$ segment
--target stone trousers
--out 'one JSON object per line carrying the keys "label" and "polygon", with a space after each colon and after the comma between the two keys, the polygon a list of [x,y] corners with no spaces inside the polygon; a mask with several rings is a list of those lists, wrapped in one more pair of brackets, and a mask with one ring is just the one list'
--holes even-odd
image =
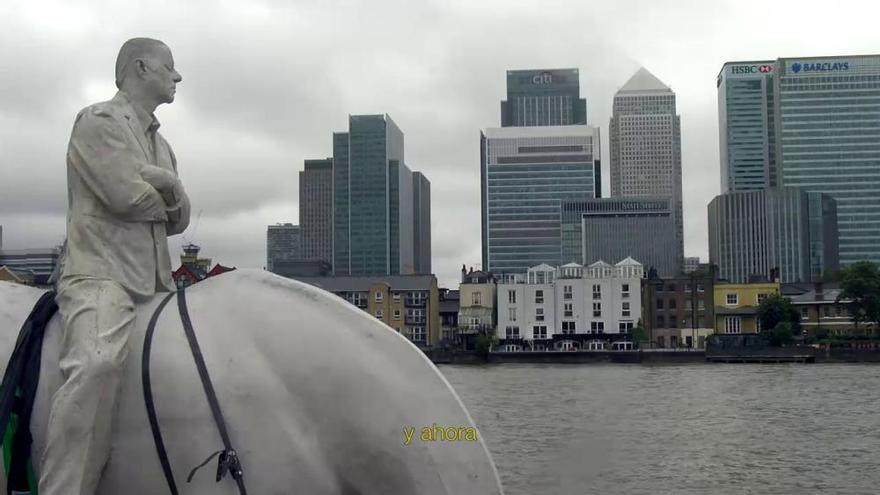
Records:
{"label": "stone trousers", "polygon": [[110,456],[112,425],[129,348],[128,341],[136,320],[133,296],[115,281],[81,276],[69,276],[59,281],[56,299],[63,324],[63,338],[60,353],[60,367],[65,381],[52,399],[45,450],[40,469],[39,491],[40,495],[95,495],[102,471]]}

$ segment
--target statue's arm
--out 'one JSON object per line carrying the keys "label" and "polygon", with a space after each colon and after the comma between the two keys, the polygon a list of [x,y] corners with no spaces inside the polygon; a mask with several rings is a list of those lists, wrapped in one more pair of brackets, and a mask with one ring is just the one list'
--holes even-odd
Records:
{"label": "statue's arm", "polygon": [[86,109],[78,117],[73,129],[68,152],[68,163],[102,204],[111,212],[129,221],[144,222],[166,222],[167,218],[165,203],[158,191],[141,177],[138,170],[145,163],[138,158],[138,151],[130,146],[116,120],[109,114],[92,109]]}
{"label": "statue's arm", "polygon": [[[171,199],[176,203],[168,210],[168,220],[166,224],[166,231],[167,235],[174,235],[179,234],[185,231],[189,224],[190,220],[191,205],[188,197],[179,178],[176,178],[175,182],[171,190]],[[170,146],[168,147],[175,175],[177,174],[177,165],[176,158]]]}

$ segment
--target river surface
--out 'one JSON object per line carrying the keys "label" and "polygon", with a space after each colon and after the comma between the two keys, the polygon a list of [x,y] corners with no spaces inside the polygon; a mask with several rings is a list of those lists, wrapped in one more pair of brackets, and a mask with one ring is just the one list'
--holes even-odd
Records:
{"label": "river surface", "polygon": [[507,495],[571,494],[880,494],[880,365],[841,364],[801,365],[545,365],[502,364],[477,366],[444,365],[439,368],[462,398],[492,453]]}

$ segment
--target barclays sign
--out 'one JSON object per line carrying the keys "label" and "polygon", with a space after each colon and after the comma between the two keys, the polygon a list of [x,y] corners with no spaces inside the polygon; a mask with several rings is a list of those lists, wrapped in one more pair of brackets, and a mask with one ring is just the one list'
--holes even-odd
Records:
{"label": "barclays sign", "polygon": [[825,72],[830,72],[849,71],[849,62],[839,62],[829,63],[831,62],[819,63],[807,62],[805,63],[795,62],[790,65],[790,69],[793,74]]}

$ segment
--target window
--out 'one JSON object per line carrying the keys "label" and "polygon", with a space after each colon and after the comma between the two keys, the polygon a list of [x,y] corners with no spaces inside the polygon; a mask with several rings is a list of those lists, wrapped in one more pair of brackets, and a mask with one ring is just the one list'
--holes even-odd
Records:
{"label": "window", "polygon": [[730,293],[726,294],[726,304],[729,305],[737,305],[738,303],[738,294],[734,293]]}
{"label": "window", "polygon": [[568,285],[564,285],[563,288],[564,295],[564,299],[572,299],[572,286]]}
{"label": "window", "polygon": [[658,315],[657,318],[657,325],[656,323],[657,328],[665,328],[666,326],[665,316],[661,315]]}
{"label": "window", "polygon": [[704,292],[704,286],[702,283],[698,283],[697,286],[697,292],[701,293]]}
{"label": "window", "polygon": [[383,300],[383,293],[380,291],[376,291],[374,295],[374,298],[376,302],[382,302]]}
{"label": "window", "polygon": [[619,331],[622,333],[630,333],[634,327],[633,322],[629,321],[631,322],[620,322],[619,325]]}
{"label": "window", "polygon": [[395,309],[393,312],[393,319],[396,320],[400,320],[401,316],[401,313],[399,309]]}
{"label": "window", "polygon": [[573,315],[572,303],[565,303],[564,306],[564,317],[572,317]]}
{"label": "window", "polygon": [[836,317],[840,317],[843,316],[843,307],[842,309],[841,305],[835,305],[835,315]]}
{"label": "window", "polygon": [[509,321],[514,322],[516,321],[516,308],[508,308],[509,313],[508,317]]}
{"label": "window", "polygon": [[826,317],[826,318],[831,316],[831,308],[828,306],[824,306],[823,309],[823,316]]}
{"label": "window", "polygon": [[757,296],[757,304],[759,305],[761,304],[767,299],[768,295],[769,294],[763,293],[758,293]]}
{"label": "window", "polygon": [[591,333],[603,333],[604,331],[604,322],[599,321],[601,322],[591,322]]}
{"label": "window", "polygon": [[731,317],[725,317],[725,333],[730,334],[736,334],[740,333],[741,329],[741,318],[737,316]]}
{"label": "window", "polygon": [[544,309],[542,308],[536,308],[535,319],[537,321],[544,321]]}
{"label": "window", "polygon": [[691,284],[689,283],[685,283],[684,286],[684,292],[686,293],[690,293],[692,288]]}
{"label": "window", "polygon": [[511,339],[516,339],[520,338],[519,331],[519,327],[515,326],[507,326],[506,329],[506,338]]}
{"label": "window", "polygon": [[425,343],[425,331],[424,327],[411,327],[411,340],[415,343]]}
{"label": "window", "polygon": [[533,339],[547,339],[547,331],[546,326],[534,326],[533,329]]}
{"label": "window", "polygon": [[676,299],[671,299],[669,300],[669,304],[668,306],[670,310],[673,310],[677,308],[677,303]]}
{"label": "window", "polygon": [[472,305],[475,306],[481,306],[481,293],[479,292],[475,292],[473,293],[472,294]]}
{"label": "window", "polygon": [[535,303],[538,304],[543,304],[544,302],[544,297],[543,290],[536,290],[535,295]]}
{"label": "window", "polygon": [[398,292],[394,292],[392,293],[393,301],[398,302],[401,300],[401,294]]}
{"label": "window", "polygon": [[352,295],[352,303],[360,307],[367,305],[367,295],[359,292]]}
{"label": "window", "polygon": [[516,304],[516,291],[514,290],[508,290],[508,300],[510,304]]}
{"label": "window", "polygon": [[687,298],[684,302],[684,310],[687,311],[692,311],[693,307],[693,305],[692,300],[688,299]]}
{"label": "window", "polygon": [[807,308],[806,306],[801,308],[801,315],[802,319],[808,319],[808,306]]}
{"label": "window", "polygon": [[623,302],[622,305],[622,315],[623,317],[627,317],[631,316],[630,311],[630,303],[628,302]]}
{"label": "window", "polygon": [[562,333],[565,334],[573,334],[575,333],[576,323],[573,321],[563,321],[562,324]]}
{"label": "window", "polygon": [[656,302],[656,308],[659,309],[664,309],[664,300],[662,299],[657,299]]}
{"label": "window", "polygon": [[375,317],[378,319],[382,319],[383,317],[383,310],[381,309],[377,309],[375,313]]}
{"label": "window", "polygon": [[699,300],[698,303],[698,311],[704,311],[705,309],[705,301],[703,300]]}
{"label": "window", "polygon": [[601,286],[598,284],[594,284],[592,287],[592,295],[593,299],[601,299]]}
{"label": "window", "polygon": [[593,317],[601,317],[601,303],[595,302],[593,304]]}

